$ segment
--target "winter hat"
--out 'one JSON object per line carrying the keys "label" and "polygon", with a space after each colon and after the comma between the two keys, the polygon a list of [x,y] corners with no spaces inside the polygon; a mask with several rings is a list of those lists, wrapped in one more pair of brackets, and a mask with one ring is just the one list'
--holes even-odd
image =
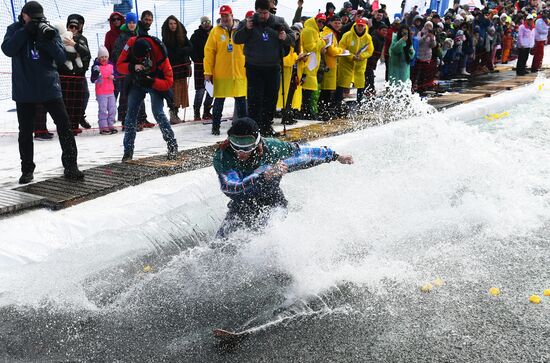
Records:
{"label": "winter hat", "polygon": [[200,19],[201,24],[207,22],[211,22],[210,18],[207,16],[202,16]]}
{"label": "winter hat", "polygon": [[102,57],[109,57],[109,53],[106,47],[104,46],[100,46],[99,48],[97,57],[99,58]]}
{"label": "winter hat", "polygon": [[334,12],[336,8],[334,4],[331,2],[327,2],[326,5],[326,12],[328,13],[332,12],[330,10],[331,8],[333,13]]}
{"label": "winter hat", "polygon": [[353,8],[353,6],[351,2],[347,1],[345,3],[344,1],[343,8],[346,9]]}
{"label": "winter hat", "polygon": [[426,29],[433,30],[433,23],[431,21],[427,21],[424,26]]}
{"label": "winter hat", "polygon": [[136,23],[137,25],[138,19],[137,14],[133,13],[127,13],[125,19],[125,23],[128,24],[130,22]]}
{"label": "winter hat", "polygon": [[533,19],[533,15],[532,14],[528,14],[530,15],[527,15],[526,20],[532,20]]}
{"label": "winter hat", "polygon": [[446,38],[443,43],[443,45],[447,47],[449,49],[453,47],[454,43],[453,39],[449,38]]}
{"label": "winter hat", "polygon": [[146,56],[151,50],[151,46],[149,42],[145,39],[141,38],[136,40],[132,48],[132,54],[137,58],[142,58]]}
{"label": "winter hat", "polygon": [[42,18],[44,17],[43,12],[43,7],[36,1],[28,1],[23,7],[20,13],[24,13],[28,15],[29,17],[34,18]]}
{"label": "winter hat", "polygon": [[293,27],[299,28],[297,29],[300,31],[304,30],[303,29],[303,24],[299,22],[295,23],[294,22]]}
{"label": "winter hat", "polygon": [[232,125],[228,131],[228,136],[252,136],[256,137],[259,133],[259,127],[257,123],[252,118],[248,117],[243,117],[235,120]]}

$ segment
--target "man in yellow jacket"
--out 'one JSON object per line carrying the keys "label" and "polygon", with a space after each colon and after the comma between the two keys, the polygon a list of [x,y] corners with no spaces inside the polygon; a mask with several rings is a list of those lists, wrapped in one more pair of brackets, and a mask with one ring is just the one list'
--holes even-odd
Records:
{"label": "man in yellow jacket", "polygon": [[342,26],[340,15],[335,15],[327,20],[327,24],[323,29],[320,36],[327,41],[327,45],[322,52],[323,53],[324,67],[318,71],[321,72],[320,88],[321,90],[318,102],[319,115],[322,121],[328,121],[332,117],[331,112],[332,99],[337,83],[337,67],[338,57],[345,51],[338,46],[338,40]]}
{"label": "man in yellow jacket", "polygon": [[350,52],[350,56],[341,57],[338,66],[337,89],[336,89],[334,101],[337,106],[340,106],[343,100],[343,94],[345,89],[350,88],[352,82],[357,90],[357,101],[360,102],[364,93],[365,83],[365,75],[367,60],[373,53],[374,47],[371,36],[369,34],[365,18],[359,18],[352,27],[350,31],[344,34],[339,44],[341,48]]}
{"label": "man in yellow jacket", "polygon": [[301,34],[301,49],[303,53],[310,53],[304,71],[305,77],[302,86],[302,94],[303,98],[302,103],[303,117],[306,119],[313,119],[316,117],[313,113],[312,104],[312,100],[313,92],[318,90],[318,83],[317,74],[321,61],[321,51],[326,44],[321,35],[321,31],[324,27],[326,22],[326,15],[320,12],[315,18],[311,18],[306,21],[304,25],[304,29]]}
{"label": "man in yellow jacket", "polygon": [[205,81],[213,82],[214,88],[214,94],[212,134],[219,135],[221,120],[225,98],[230,97],[235,97],[235,109],[238,118],[247,116],[246,103],[247,85],[243,45],[235,44],[232,38],[234,30],[234,24],[232,10],[229,6],[225,5],[220,8],[221,23],[211,30],[204,48],[204,69]]}

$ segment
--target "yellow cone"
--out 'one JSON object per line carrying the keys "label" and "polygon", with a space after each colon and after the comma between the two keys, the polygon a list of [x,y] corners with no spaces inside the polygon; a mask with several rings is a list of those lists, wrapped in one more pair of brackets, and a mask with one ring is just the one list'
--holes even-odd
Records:
{"label": "yellow cone", "polygon": [[496,287],[493,287],[489,289],[489,294],[493,296],[499,296],[500,294],[500,289]]}
{"label": "yellow cone", "polygon": [[529,297],[529,301],[534,304],[538,304],[542,301],[541,300],[540,296],[536,295],[532,295]]}
{"label": "yellow cone", "polygon": [[145,265],[143,268],[143,272],[147,273],[152,271],[152,267],[149,265]]}

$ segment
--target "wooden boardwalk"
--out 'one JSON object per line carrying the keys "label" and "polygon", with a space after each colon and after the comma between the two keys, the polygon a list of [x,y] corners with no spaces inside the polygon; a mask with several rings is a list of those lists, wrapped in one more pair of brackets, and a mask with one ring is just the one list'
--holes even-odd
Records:
{"label": "wooden boardwalk", "polygon": [[[33,208],[42,207],[57,210],[99,197],[124,188],[161,177],[198,169],[210,166],[216,146],[212,145],[179,152],[177,160],[167,161],[165,155],[143,158],[124,163],[115,163],[91,168],[84,171],[85,179],[80,181],[71,181],[61,177],[54,178],[18,187],[12,190],[0,190],[0,216],[5,216]],[[510,68],[501,68],[500,72],[478,77],[474,80],[459,83],[454,82],[440,88],[439,92],[449,91],[454,93],[442,94],[438,93],[429,99],[428,103],[440,110],[494,95],[500,92],[517,88],[533,82],[536,75],[531,74],[517,78]],[[288,130],[282,140],[301,142],[348,133],[368,126],[367,123],[359,125],[349,120],[342,119],[324,123],[318,123]]]}

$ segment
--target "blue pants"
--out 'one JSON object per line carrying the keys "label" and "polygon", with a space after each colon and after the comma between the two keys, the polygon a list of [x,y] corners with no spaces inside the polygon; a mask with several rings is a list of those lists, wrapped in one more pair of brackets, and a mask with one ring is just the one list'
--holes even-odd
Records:
{"label": "blue pants", "polygon": [[149,93],[151,98],[151,104],[154,118],[158,124],[164,139],[166,142],[169,150],[177,148],[177,142],[168,120],[163,110],[164,102],[164,96],[158,91],[149,88],[145,88],[135,85],[130,88],[128,99],[128,111],[126,115],[125,124],[124,149],[125,153],[134,151],[134,143],[136,135],[136,130],[137,118],[141,103],[142,103],[147,93]]}
{"label": "blue pants", "polygon": [[[221,124],[221,120],[225,99],[226,98],[215,98],[214,100],[212,117],[213,115],[213,125],[219,126]],[[235,97],[235,110],[238,118],[245,117],[247,116],[247,106],[245,97]]]}

